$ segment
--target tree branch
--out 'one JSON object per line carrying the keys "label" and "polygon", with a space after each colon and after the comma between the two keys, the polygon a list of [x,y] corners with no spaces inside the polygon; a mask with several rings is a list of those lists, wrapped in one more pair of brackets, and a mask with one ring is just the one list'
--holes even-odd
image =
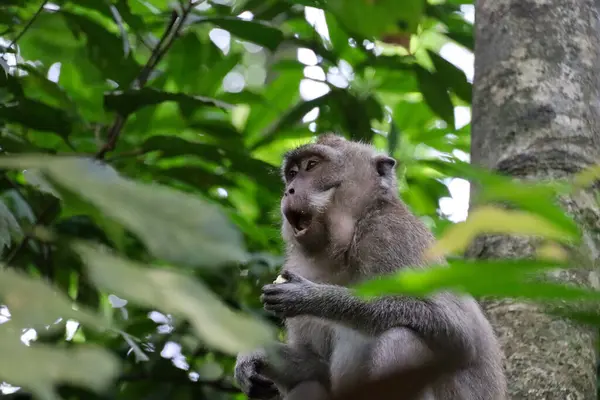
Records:
{"label": "tree branch", "polygon": [[[184,24],[189,14],[195,5],[194,1],[190,1],[187,7],[182,10],[181,17],[174,9],[166,29],[158,43],[155,47],[148,60],[140,72],[135,82],[135,86],[139,89],[144,87],[154,69],[160,62],[166,53],[171,47]],[[104,146],[100,149],[96,155],[96,159],[104,159],[107,153],[115,149],[117,143],[128,116],[119,114],[116,118],[109,130],[107,135],[108,139]]]}

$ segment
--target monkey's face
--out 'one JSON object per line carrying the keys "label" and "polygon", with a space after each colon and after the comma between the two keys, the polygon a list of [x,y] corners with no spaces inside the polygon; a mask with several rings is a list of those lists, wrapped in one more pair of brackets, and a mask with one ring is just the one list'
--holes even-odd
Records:
{"label": "monkey's face", "polygon": [[312,145],[299,148],[287,155],[284,163],[283,174],[285,185],[284,193],[281,200],[281,210],[283,218],[283,235],[286,240],[294,239],[300,243],[305,244],[322,239],[326,232],[326,219],[324,218],[337,190],[342,182],[341,167],[338,152],[331,148],[324,148],[326,146]]}
{"label": "monkey's face", "polygon": [[331,241],[335,241],[338,247],[351,240],[355,222],[368,204],[376,200],[383,194],[397,196],[393,169],[396,161],[391,158],[377,153],[374,148],[364,144],[348,141],[338,136],[325,135],[319,138],[317,143],[302,146],[291,151],[285,156],[282,171],[285,188],[281,201],[281,210],[283,218],[282,234],[286,241],[294,240],[308,249],[317,250],[325,248]]}

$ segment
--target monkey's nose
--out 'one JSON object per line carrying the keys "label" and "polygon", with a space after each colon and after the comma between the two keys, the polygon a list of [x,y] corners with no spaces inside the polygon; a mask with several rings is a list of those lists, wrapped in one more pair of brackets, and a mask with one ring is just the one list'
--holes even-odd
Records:
{"label": "monkey's nose", "polygon": [[289,193],[289,194],[293,194],[295,193],[295,189],[294,188],[290,188],[286,194]]}

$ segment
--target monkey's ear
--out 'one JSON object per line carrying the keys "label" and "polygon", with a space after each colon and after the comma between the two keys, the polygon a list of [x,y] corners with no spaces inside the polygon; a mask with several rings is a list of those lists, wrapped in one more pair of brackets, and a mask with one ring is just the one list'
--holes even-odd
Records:
{"label": "monkey's ear", "polygon": [[389,176],[393,171],[397,161],[393,158],[385,155],[379,155],[374,158],[375,166],[377,171],[380,176]]}

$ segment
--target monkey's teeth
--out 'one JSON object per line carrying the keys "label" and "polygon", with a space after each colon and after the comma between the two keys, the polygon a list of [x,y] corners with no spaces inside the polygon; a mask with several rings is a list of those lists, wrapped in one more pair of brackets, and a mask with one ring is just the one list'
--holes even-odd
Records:
{"label": "monkey's teeth", "polygon": [[307,232],[308,228],[300,229],[294,228],[294,233],[296,237],[304,235]]}

